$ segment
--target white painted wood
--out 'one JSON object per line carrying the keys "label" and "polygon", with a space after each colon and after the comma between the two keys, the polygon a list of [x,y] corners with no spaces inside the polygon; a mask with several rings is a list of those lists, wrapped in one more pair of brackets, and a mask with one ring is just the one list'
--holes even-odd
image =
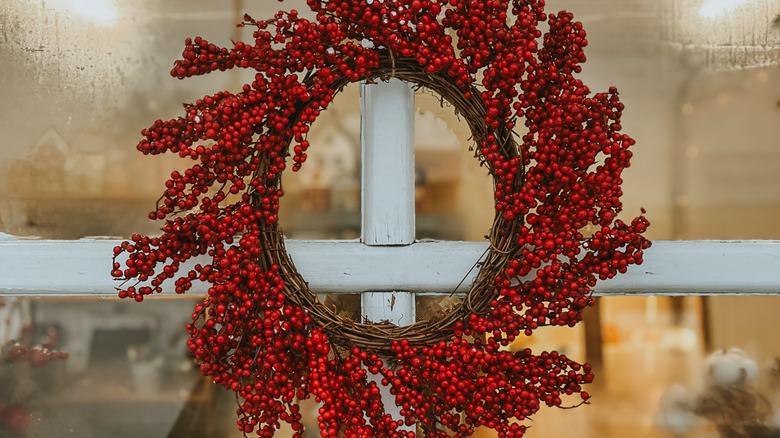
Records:
{"label": "white painted wood", "polygon": [[401,326],[409,325],[415,322],[415,315],[416,313],[414,293],[408,292],[363,292],[361,295],[361,308],[364,316],[368,321],[377,323],[382,322],[389,322]]}
{"label": "white painted wood", "polygon": [[645,261],[642,265],[629,267],[627,273],[597,284],[595,291],[597,295],[775,295],[780,294],[780,241],[656,241],[645,253]]}
{"label": "white painted wood", "polygon": [[415,238],[414,193],[414,93],[409,84],[392,78],[389,82],[367,83],[361,84],[361,139],[363,147],[362,162],[362,241],[368,245],[400,245],[413,243]]}
{"label": "white painted wood", "polygon": [[[361,198],[362,202],[361,223],[361,239],[364,244],[370,247],[393,245],[392,251],[383,261],[385,265],[393,265],[403,261],[402,245],[411,245],[415,240],[414,93],[409,84],[392,78],[389,82],[361,83],[361,115],[362,175]],[[387,282],[382,288],[361,294],[361,313],[366,320],[377,322],[386,321],[399,325],[408,325],[415,322],[414,294],[392,282]],[[381,376],[371,375],[370,379],[379,384],[386,412],[396,419],[401,419],[400,407],[395,405],[395,398],[387,387],[381,385]],[[383,265],[373,274],[388,281]],[[400,280],[409,278],[406,270],[396,277]],[[412,427],[402,427],[408,431]]]}
{"label": "white painted wood", "polygon": [[[483,242],[419,242],[403,247],[370,247],[355,241],[293,241],[286,241],[286,247],[297,267],[315,293],[324,293],[403,290],[412,292],[450,294],[488,246]],[[655,241],[647,251],[643,265],[629,267],[628,272],[607,281],[600,281],[595,288],[596,295],[715,295],[719,294],[762,295],[780,295],[780,241]],[[115,240],[98,240],[86,239],[70,241],[0,239],[0,294],[31,296],[112,296],[117,283],[110,277],[112,248],[122,242]],[[458,290],[466,291],[479,268],[474,268]],[[196,283],[190,294],[206,294],[205,285]],[[204,257],[198,263],[209,263]]]}
{"label": "white painted wood", "polygon": [[32,296],[67,295],[71,296],[113,295],[115,283],[110,275],[113,247],[119,245],[122,241],[85,239],[69,241],[12,239],[7,237],[0,241],[0,294],[9,295]]}

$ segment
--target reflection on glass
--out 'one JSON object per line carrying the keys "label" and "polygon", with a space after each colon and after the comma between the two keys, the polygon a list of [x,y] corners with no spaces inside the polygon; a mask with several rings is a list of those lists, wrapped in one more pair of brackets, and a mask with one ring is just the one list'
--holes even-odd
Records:
{"label": "reflection on glass", "polygon": [[226,395],[201,375],[197,366],[187,354],[185,325],[195,301],[191,299],[159,299],[150,306],[113,299],[8,299],[0,307],[0,314],[9,317],[2,320],[4,345],[0,354],[0,436],[17,437],[60,436],[66,431],[70,436],[89,437],[185,437],[231,436],[233,425],[230,403],[221,401]]}
{"label": "reflection on glass", "polygon": [[[511,349],[558,350],[577,360],[592,362],[597,378],[587,391],[593,396],[589,404],[572,410],[541,409],[527,437],[567,436],[575,426],[579,436],[597,438],[664,438],[675,432],[686,437],[727,438],[718,428],[737,425],[741,432],[753,427],[773,428],[780,424],[780,348],[770,334],[776,329],[770,316],[778,298],[742,297],[611,297],[599,299],[596,307],[587,309],[584,322],[573,329],[551,327],[538,330],[531,338],[517,339]],[[235,395],[201,377],[197,365],[187,356],[185,326],[198,299],[154,297],[141,303],[111,299],[55,298],[5,298],[0,301],[0,338],[4,346],[0,352],[0,436],[18,437],[53,436],[65,430],[78,437],[241,437],[235,427]],[[420,295],[416,305],[421,317],[434,317],[456,302]],[[356,294],[323,297],[336,311],[359,317],[359,298]],[[308,437],[317,435],[316,402],[303,403]],[[475,436],[495,438],[491,431],[478,430]],[[291,431],[283,426],[277,436],[291,437]],[[746,421],[737,422],[735,414]]]}

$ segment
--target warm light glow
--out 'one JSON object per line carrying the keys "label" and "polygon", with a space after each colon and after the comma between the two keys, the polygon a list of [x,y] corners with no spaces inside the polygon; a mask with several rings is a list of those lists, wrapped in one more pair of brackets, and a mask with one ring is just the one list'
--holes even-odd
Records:
{"label": "warm light glow", "polygon": [[104,26],[110,26],[116,23],[117,17],[117,12],[115,0],[53,0],[55,8],[73,13],[89,20],[97,25]]}
{"label": "warm light glow", "polygon": [[749,0],[707,0],[698,11],[699,14],[708,18],[712,18],[724,15],[734,10],[740,6],[751,1]]}

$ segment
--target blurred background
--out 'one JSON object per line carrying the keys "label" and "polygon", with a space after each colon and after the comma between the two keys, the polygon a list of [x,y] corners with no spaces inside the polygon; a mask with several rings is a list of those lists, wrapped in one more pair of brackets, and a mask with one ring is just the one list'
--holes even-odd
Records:
{"label": "blurred background", "polygon": [[[168,74],[187,37],[201,36],[219,45],[250,37],[250,31],[235,28],[245,12],[262,19],[281,9],[307,11],[305,1],[108,0],[2,0],[0,12],[0,232],[28,238],[75,239],[89,236],[126,237],[134,233],[156,234],[160,225],[146,219],[172,170],[186,165],[176,156],[143,156],[135,149],[142,128],[182,113],[182,104],[220,90],[238,91],[252,73],[237,70],[179,81]],[[624,174],[624,214],[629,220],[646,207],[650,239],[780,239],[780,6],[780,0],[548,0],[548,11],[568,9],[582,22],[590,37],[581,78],[595,93],[616,85],[625,104],[622,129],[637,140],[632,165]],[[137,437],[236,437],[233,395],[203,379],[186,355],[184,327],[197,298],[162,298],[138,304],[110,299],[0,297],[0,342],[17,341],[69,351],[69,357],[37,368],[0,363],[0,403],[0,436]],[[572,410],[544,409],[533,419],[527,437],[561,436],[610,437],[721,436],[712,418],[664,417],[663,395],[671,388],[685,388],[689,395],[704,393],[714,368],[705,358],[717,350],[738,347],[759,370],[754,383],[775,410],[778,406],[770,371],[780,351],[777,333],[780,298],[755,296],[603,297],[575,329],[545,329],[512,348],[556,349],[597,368],[591,404]],[[430,93],[418,91],[415,126],[417,239],[482,240],[492,221],[491,179],[468,152],[470,134],[465,123]],[[299,173],[287,175],[280,222],[288,239],[353,239],[360,234],[360,127],[359,86],[347,87],[311,128],[309,160]],[[478,431],[477,436],[495,437],[491,431]]]}

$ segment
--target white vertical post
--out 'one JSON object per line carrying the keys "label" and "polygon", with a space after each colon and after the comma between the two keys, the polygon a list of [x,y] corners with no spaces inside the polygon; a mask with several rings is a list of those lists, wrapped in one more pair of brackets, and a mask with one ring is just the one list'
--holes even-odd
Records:
{"label": "white vertical post", "polygon": [[392,79],[388,82],[361,85],[361,111],[362,115],[361,140],[363,148],[362,161],[362,241],[368,245],[406,245],[414,242],[415,234],[414,189],[414,92],[408,84],[396,79]]}
{"label": "white vertical post", "polygon": [[[375,84],[361,83],[361,93],[362,193],[362,215],[361,238],[363,243],[370,246],[391,245],[408,245],[413,243],[415,238],[414,159],[414,92],[408,84],[396,79]],[[386,321],[399,325],[412,324],[415,320],[414,293],[399,291],[371,291],[361,294],[361,309],[363,317],[375,322]],[[386,387],[382,387],[385,411],[400,420],[400,408],[395,405],[394,398]]]}
{"label": "white vertical post", "polygon": [[399,326],[410,325],[415,322],[415,316],[416,308],[415,304],[414,293],[410,292],[395,291],[393,292],[363,292],[361,295],[361,305],[362,313],[370,320],[374,322],[387,321]]}
{"label": "white vertical post", "polygon": [[[414,188],[414,92],[408,84],[396,79],[375,84],[361,83],[361,107],[362,121],[361,125],[362,159],[362,217],[361,238],[363,243],[370,246],[397,245],[408,245],[414,243],[415,233]],[[371,321],[389,321],[396,324],[410,324],[414,322],[414,298],[411,293],[398,291],[371,291],[369,295],[364,293],[362,300],[363,315]]]}

